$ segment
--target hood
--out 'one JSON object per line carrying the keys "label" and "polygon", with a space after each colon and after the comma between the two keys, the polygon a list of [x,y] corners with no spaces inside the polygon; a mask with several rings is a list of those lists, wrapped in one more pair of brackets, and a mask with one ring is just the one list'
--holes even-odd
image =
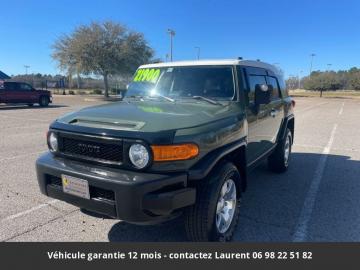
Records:
{"label": "hood", "polygon": [[219,105],[208,104],[204,102],[178,102],[172,103],[164,101],[132,101],[130,102],[122,101],[120,102],[85,108],[79,111],[68,114],[57,120],[59,123],[89,127],[122,130],[128,130],[148,132],[154,132],[187,128],[203,125],[215,121],[228,117],[233,106],[231,103],[227,104],[223,106]]}

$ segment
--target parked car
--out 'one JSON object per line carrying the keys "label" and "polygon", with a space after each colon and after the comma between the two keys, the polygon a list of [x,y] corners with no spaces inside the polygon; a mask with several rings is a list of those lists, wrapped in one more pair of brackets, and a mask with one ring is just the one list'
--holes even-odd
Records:
{"label": "parked car", "polygon": [[52,95],[50,91],[44,90],[36,90],[29,84],[21,82],[4,82],[0,88],[0,103],[13,104],[26,104],[33,107],[33,104],[38,103],[40,106],[45,107],[50,103],[52,103]]}
{"label": "parked car", "polygon": [[266,159],[270,169],[276,172],[285,172],[289,166],[291,149],[294,136],[294,101],[288,95],[281,72],[272,65],[257,61],[233,60],[208,61],[174,62],[144,65],[137,70],[123,100],[115,103],[82,109],[58,119],[51,124],[47,138],[49,152],[41,156],[36,163],[38,180],[41,192],[47,196],[59,199],[88,210],[100,213],[132,223],[151,224],[164,221],[184,214],[186,230],[190,241],[230,241],[239,219],[242,192],[246,190],[249,171]]}

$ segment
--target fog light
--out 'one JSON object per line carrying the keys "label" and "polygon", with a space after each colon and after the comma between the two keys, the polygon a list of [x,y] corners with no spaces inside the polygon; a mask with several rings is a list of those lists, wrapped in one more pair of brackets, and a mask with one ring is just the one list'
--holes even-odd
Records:
{"label": "fog light", "polygon": [[144,145],[135,143],[131,146],[129,150],[129,157],[132,163],[136,168],[140,169],[144,168],[148,165],[150,158],[150,157],[149,153],[147,149]]}

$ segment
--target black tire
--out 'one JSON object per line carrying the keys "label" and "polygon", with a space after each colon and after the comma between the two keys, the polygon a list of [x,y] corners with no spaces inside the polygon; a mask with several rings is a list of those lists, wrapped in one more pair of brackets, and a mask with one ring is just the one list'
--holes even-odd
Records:
{"label": "black tire", "polygon": [[[201,184],[197,188],[197,199],[196,204],[186,209],[185,214],[185,228],[189,240],[194,241],[230,241],[232,238],[238,222],[240,213],[241,183],[241,177],[236,167],[231,162],[224,162],[217,166],[207,179],[203,179]],[[229,227],[224,233],[220,233],[216,225],[216,213],[218,201],[223,184],[229,179],[234,180],[236,189],[236,204],[234,213]]]}
{"label": "black tire", "polygon": [[31,107],[35,104],[26,104],[30,107]]}
{"label": "black tire", "polygon": [[40,97],[39,104],[41,107],[47,107],[49,103],[49,98],[45,96],[41,96],[43,97]]}
{"label": "black tire", "polygon": [[[279,141],[278,145],[277,145],[275,150],[268,158],[268,166],[270,170],[274,172],[281,173],[287,171],[289,164],[291,155],[292,143],[292,135],[291,131],[287,127],[286,133],[283,139]],[[287,159],[286,157],[285,150],[287,147],[287,143],[289,143],[288,148],[289,146],[289,153]]]}

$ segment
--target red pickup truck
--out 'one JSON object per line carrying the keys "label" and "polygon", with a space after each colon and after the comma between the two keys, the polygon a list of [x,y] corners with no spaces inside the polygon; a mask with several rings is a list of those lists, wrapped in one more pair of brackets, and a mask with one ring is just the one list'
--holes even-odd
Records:
{"label": "red pickup truck", "polygon": [[52,103],[52,96],[50,91],[44,90],[36,90],[29,84],[21,82],[4,82],[0,87],[0,103],[13,104],[26,104],[33,107],[33,104],[38,103],[42,107],[46,107],[50,103]]}

